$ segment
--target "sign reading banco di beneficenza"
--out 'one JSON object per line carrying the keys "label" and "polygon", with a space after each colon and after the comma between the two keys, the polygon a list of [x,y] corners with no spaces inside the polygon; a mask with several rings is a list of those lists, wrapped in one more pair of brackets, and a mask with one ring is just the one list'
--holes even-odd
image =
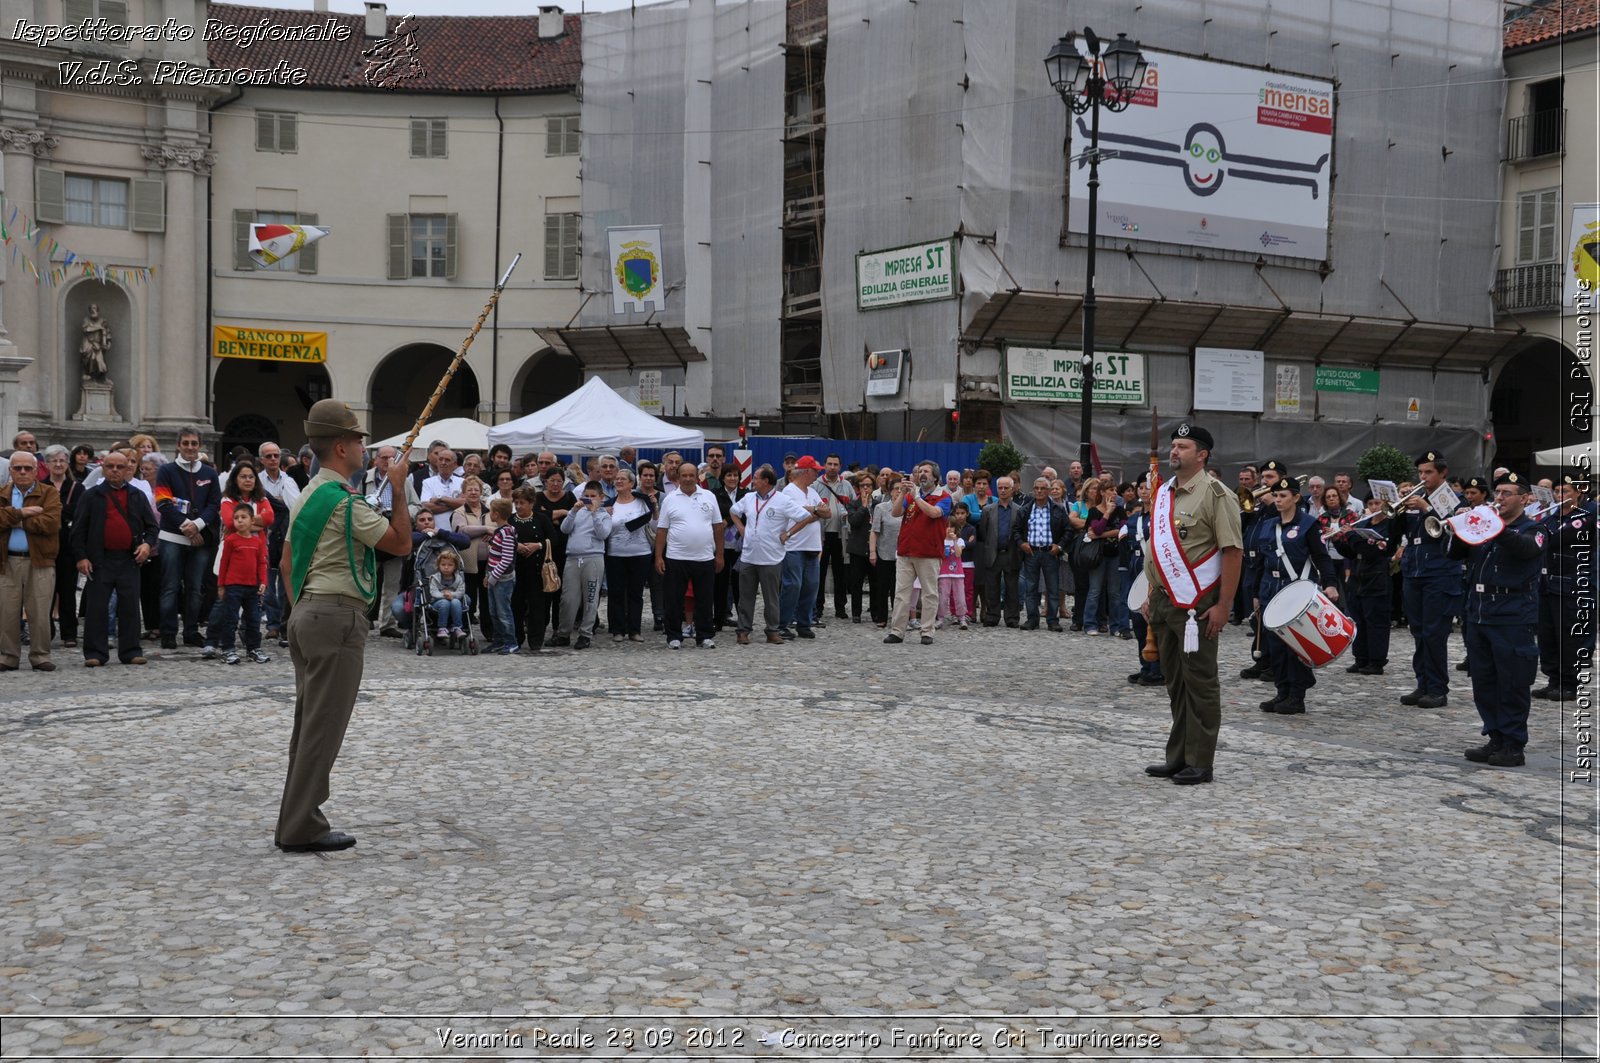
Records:
{"label": "sign reading banco di beneficenza", "polygon": [[275,328],[252,328],[215,325],[213,354],[216,358],[322,363],[327,360],[328,333],[290,330]]}
{"label": "sign reading banco di beneficenza", "polygon": [[[1042,348],[1007,347],[1005,353],[1005,399],[1010,400],[1061,404],[1082,402],[1082,351]],[[1119,351],[1096,352],[1093,402],[1097,405],[1140,406],[1146,403],[1145,361],[1142,354]]]}
{"label": "sign reading banco di beneficenza", "polygon": [[879,308],[917,302],[954,298],[956,294],[955,280],[954,243],[952,238],[879,251],[858,253],[856,260],[858,309]]}

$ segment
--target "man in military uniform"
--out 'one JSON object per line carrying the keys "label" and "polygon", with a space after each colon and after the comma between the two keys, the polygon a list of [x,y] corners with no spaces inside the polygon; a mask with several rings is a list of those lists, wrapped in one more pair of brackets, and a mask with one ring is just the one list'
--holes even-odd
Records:
{"label": "man in military uniform", "polygon": [[1595,595],[1592,577],[1580,580],[1581,573],[1591,573],[1597,527],[1596,506],[1586,498],[1590,484],[1589,474],[1576,470],[1566,474],[1554,489],[1560,505],[1540,522],[1548,537],[1540,587],[1538,638],[1541,670],[1548,680],[1547,686],[1533,692],[1533,696],[1558,701],[1576,698],[1587,674],[1592,674],[1594,649],[1596,644]]}
{"label": "man in military uniform", "polygon": [[[1272,459],[1261,464],[1259,476],[1261,487],[1257,489],[1259,500],[1252,510],[1243,516],[1241,531],[1244,542],[1243,568],[1244,576],[1240,582],[1240,596],[1247,604],[1253,601],[1254,587],[1248,576],[1252,561],[1256,560],[1252,544],[1257,531],[1266,528],[1276,521],[1277,515],[1272,501],[1274,489],[1289,478],[1288,469],[1280,460]],[[1240,678],[1273,681],[1260,621],[1259,608],[1250,614],[1251,646],[1262,650],[1248,667],[1240,671]]]}
{"label": "man in military uniform", "polygon": [[1206,464],[1215,445],[1209,431],[1183,422],[1172,433],[1168,464],[1173,477],[1152,498],[1152,536],[1143,566],[1151,591],[1142,613],[1155,631],[1161,668],[1169,695],[1173,720],[1163,762],[1147,766],[1145,773],[1185,785],[1211,782],[1222,707],[1217,670],[1218,638],[1225,627],[1241,571],[1242,542],[1238,504],[1229,490],[1207,473]]}
{"label": "man in military uniform", "polygon": [[1547,536],[1546,530],[1523,513],[1531,492],[1526,477],[1510,472],[1495,480],[1494,500],[1506,528],[1495,537],[1475,547],[1452,535],[1449,547],[1450,557],[1466,560],[1467,587],[1463,617],[1474,700],[1488,743],[1464,751],[1468,760],[1497,767],[1523,766],[1532,686],[1539,657],[1533,629],[1537,618],[1537,584]]}
{"label": "man in military uniform", "polygon": [[[1325,546],[1317,521],[1299,508],[1299,486],[1294,479],[1279,480],[1271,495],[1273,506],[1270,519],[1258,521],[1251,530],[1245,579],[1251,588],[1256,615],[1291,582],[1311,579],[1315,573],[1330,600],[1339,601],[1335,565]],[[1275,634],[1267,632],[1262,635],[1265,653],[1277,690],[1276,696],[1261,703],[1261,711],[1287,715],[1305,713],[1304,693],[1316,684],[1315,673]]]}
{"label": "man in military uniform", "polygon": [[[412,535],[408,507],[396,504],[387,520],[348,485],[361,468],[364,434],[353,411],[343,402],[326,398],[310,407],[303,428],[320,467],[293,507],[280,568],[283,586],[294,606],[286,628],[296,679],[296,707],[287,774],[274,843],[287,852],[318,852],[347,849],[357,842],[352,835],[332,830],[320,807],[329,795],[329,778],[350,718],[362,674],[368,630],[367,612],[376,592],[376,552],[408,554]],[[389,467],[388,479],[396,498],[402,497],[408,468],[398,460]]]}
{"label": "man in military uniform", "polygon": [[1391,523],[1390,537],[1399,552],[1403,587],[1404,611],[1414,641],[1413,666],[1417,688],[1400,698],[1402,704],[1434,709],[1447,704],[1448,686],[1447,642],[1453,620],[1460,609],[1463,573],[1461,563],[1447,555],[1448,546],[1443,537],[1435,538],[1424,533],[1425,520],[1430,511],[1429,497],[1444,484],[1448,469],[1443,455],[1431,450],[1419,456],[1416,461],[1422,491],[1406,502],[1404,509]]}

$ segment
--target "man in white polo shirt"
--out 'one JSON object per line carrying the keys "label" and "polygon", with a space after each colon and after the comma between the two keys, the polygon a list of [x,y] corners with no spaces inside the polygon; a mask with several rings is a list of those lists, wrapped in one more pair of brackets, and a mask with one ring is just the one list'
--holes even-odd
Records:
{"label": "man in white polo shirt", "polygon": [[723,542],[724,522],[714,493],[699,487],[697,466],[686,461],[678,467],[678,491],[662,498],[655,543],[655,570],[663,576],[664,616],[668,647],[681,649],[684,596],[687,588],[692,586],[695,600],[694,631],[697,644],[703,648],[714,648],[713,631],[714,579],[724,565]]}
{"label": "man in white polo shirt", "polygon": [[809,454],[798,458],[783,493],[808,515],[788,529],[784,537],[786,549],[781,594],[781,634],[787,638],[811,639],[815,637],[812,628],[813,613],[816,606],[823,538],[822,522],[833,512],[812,486],[823,467]]}
{"label": "man in white polo shirt", "polygon": [[748,644],[753,625],[754,605],[758,584],[763,599],[766,642],[782,645],[780,617],[780,588],[786,551],[782,536],[793,525],[810,517],[792,499],[777,490],[778,475],[770,465],[763,465],[754,472],[754,489],[732,504],[729,518],[741,533],[743,543],[740,562],[744,577],[740,582],[737,642],[742,645]]}
{"label": "man in white polo shirt", "polygon": [[453,513],[464,504],[464,477],[456,468],[456,459],[453,451],[445,447],[436,453],[436,473],[423,481],[419,492],[420,508],[434,514],[436,528],[443,531],[453,531]]}

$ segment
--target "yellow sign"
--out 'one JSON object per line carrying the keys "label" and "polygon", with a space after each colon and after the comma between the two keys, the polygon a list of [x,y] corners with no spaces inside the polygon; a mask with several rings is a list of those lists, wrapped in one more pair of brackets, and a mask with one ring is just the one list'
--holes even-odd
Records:
{"label": "yellow sign", "polygon": [[327,332],[308,332],[269,328],[248,328],[216,325],[214,329],[214,357],[310,363],[326,362]]}

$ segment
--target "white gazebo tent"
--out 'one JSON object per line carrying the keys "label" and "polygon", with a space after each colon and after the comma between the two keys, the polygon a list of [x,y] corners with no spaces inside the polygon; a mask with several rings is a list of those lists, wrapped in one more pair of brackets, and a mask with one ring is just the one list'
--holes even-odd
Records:
{"label": "white gazebo tent", "polygon": [[[440,440],[456,451],[486,451],[490,444],[487,440],[488,427],[471,418],[453,417],[427,423],[419,432],[408,460],[416,463],[425,459],[427,446],[434,440]],[[403,432],[388,438],[367,444],[370,450],[385,446],[400,447],[405,441],[407,433]]]}
{"label": "white gazebo tent", "polygon": [[1593,468],[1596,451],[1596,445],[1591,442],[1538,451],[1534,454],[1535,461],[1539,466],[1554,467],[1568,467],[1581,466],[1589,469]]}
{"label": "white gazebo tent", "polygon": [[486,440],[489,446],[505,443],[517,454],[538,450],[550,450],[565,454],[615,452],[623,447],[704,449],[705,437],[702,431],[677,426],[648,414],[615,392],[599,378],[590,378],[580,389],[550,406],[503,425],[489,427]]}

